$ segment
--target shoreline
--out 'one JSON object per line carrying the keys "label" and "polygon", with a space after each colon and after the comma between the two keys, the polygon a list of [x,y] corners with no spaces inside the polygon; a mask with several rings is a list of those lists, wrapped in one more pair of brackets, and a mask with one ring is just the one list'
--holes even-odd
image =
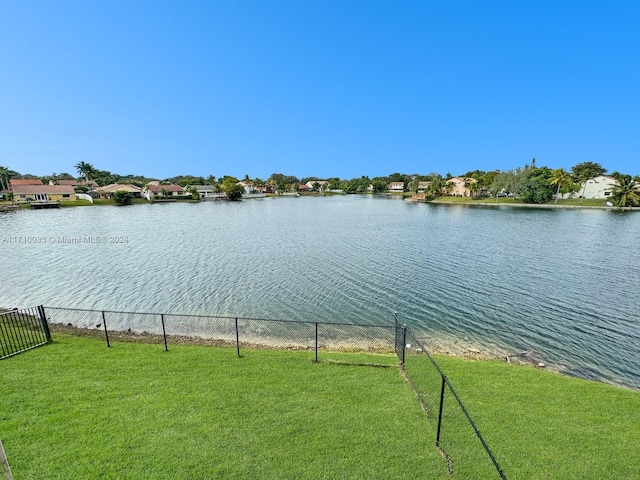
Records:
{"label": "shoreline", "polygon": [[618,211],[640,211],[640,207],[623,207],[607,206],[585,205],[544,204],[510,203],[489,202],[475,201],[464,202],[440,200],[425,201],[409,199],[406,200],[418,203],[445,205],[475,206],[498,207],[532,208],[545,209],[592,209]]}
{"label": "shoreline", "polygon": [[[424,333],[416,335],[417,345],[407,343],[406,350],[408,355],[426,354],[477,362],[493,361],[512,365],[533,367],[538,370],[546,370],[564,376],[581,378],[585,380],[608,384],[616,387],[635,390],[633,386],[618,379],[603,377],[594,372],[589,375],[579,373],[580,369],[546,359],[544,353],[533,350],[518,351],[468,338],[437,337],[433,336],[424,337]],[[311,346],[284,339],[275,341],[269,336],[258,334],[252,336],[252,341],[242,343],[247,348],[297,350],[311,350]],[[183,333],[176,333],[166,336],[181,344],[227,346],[235,345],[233,338],[217,335],[203,335]],[[140,343],[162,343],[162,334],[145,329],[125,331],[113,330],[108,335],[116,341]],[[92,337],[103,341],[104,335],[103,329],[55,322],[50,319],[49,324],[52,333],[68,334],[83,337]],[[338,351],[354,351],[360,348],[349,339],[341,340],[335,338],[324,341],[321,348]],[[382,340],[378,343],[374,342],[367,346],[363,351],[382,353],[387,352],[388,345]],[[0,315],[18,310],[14,308],[0,308]]]}
{"label": "shoreline", "polygon": [[[578,205],[556,204],[539,204],[485,201],[451,201],[442,197],[428,201],[421,199],[412,198],[404,193],[402,200],[414,203],[454,206],[465,206],[499,208],[547,209],[583,209],[617,211],[635,211],[640,212],[640,207],[621,207],[601,205]],[[113,202],[108,200],[95,203],[90,203],[82,201],[79,205],[71,202],[60,203],[60,208],[112,206],[119,206]],[[5,211],[31,210],[28,204],[6,204],[0,203],[0,212]],[[167,202],[159,201],[153,202],[147,201],[143,202],[139,201],[135,201],[129,206],[142,205],[150,205],[154,203],[162,204]],[[180,199],[169,203],[187,203],[194,204],[204,202],[185,199]],[[264,197],[246,197],[248,201],[256,198],[276,198],[285,197],[290,198],[290,196],[274,195],[267,195]],[[322,197],[323,195],[303,194],[299,196],[310,197]],[[388,197],[398,196],[398,194],[381,194]],[[368,193],[363,194],[351,194],[354,195],[372,195]],[[338,194],[333,194],[325,196],[332,196]]]}

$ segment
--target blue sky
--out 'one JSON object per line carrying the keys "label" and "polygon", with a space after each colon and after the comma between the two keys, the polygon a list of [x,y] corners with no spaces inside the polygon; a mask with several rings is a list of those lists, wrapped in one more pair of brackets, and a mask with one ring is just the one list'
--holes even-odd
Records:
{"label": "blue sky", "polygon": [[114,1],[0,1],[0,164],[25,174],[75,173],[73,165],[84,160],[103,170],[165,178],[180,174],[266,177],[275,172],[289,175],[345,178],[388,175],[392,172],[458,174],[471,170],[512,169],[537,158],[537,165],[568,168],[582,161],[594,161],[613,171],[640,175],[640,2],[636,1],[364,1]]}

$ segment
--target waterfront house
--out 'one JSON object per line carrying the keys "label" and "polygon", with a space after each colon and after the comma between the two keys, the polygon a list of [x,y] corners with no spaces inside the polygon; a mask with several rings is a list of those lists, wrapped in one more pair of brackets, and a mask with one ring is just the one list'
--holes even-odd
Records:
{"label": "waterfront house", "polygon": [[323,188],[327,189],[329,188],[328,181],[324,180],[311,180],[305,183],[308,188],[309,191],[319,191],[323,189]]}
{"label": "waterfront house", "polygon": [[37,185],[43,185],[42,181],[39,179],[10,179],[10,185],[13,189],[14,186]]}
{"label": "waterfront house", "polygon": [[93,180],[87,180],[89,181],[84,180],[55,180],[57,181],[50,180],[49,183],[51,185],[65,185],[70,186],[75,188],[80,186],[84,187],[88,187],[92,189],[98,188],[100,186]]}
{"label": "waterfront house", "polygon": [[189,190],[195,188],[200,196],[201,199],[218,198],[222,195],[223,196],[225,195],[217,192],[217,187],[213,185],[190,185]]}
{"label": "waterfront house", "polygon": [[112,197],[113,193],[116,191],[122,191],[127,192],[132,194],[134,198],[142,198],[142,190],[141,188],[131,184],[121,184],[113,183],[115,184],[110,184],[103,187],[99,187],[94,189],[95,194],[99,195],[99,197],[108,199]]}
{"label": "waterfront house", "polygon": [[147,200],[151,200],[157,197],[183,197],[185,194],[185,190],[180,186],[175,184],[163,185],[158,184],[154,182],[147,185],[147,187],[143,190],[143,194]]}
{"label": "waterfront house", "polygon": [[478,181],[476,179],[470,178],[455,177],[446,181],[446,188],[447,194],[451,196],[466,197],[471,197],[471,191],[466,185],[469,183],[475,183]]}
{"label": "waterfront house", "polygon": [[389,183],[387,189],[388,187],[389,192],[404,192],[404,182],[392,182],[390,183]]}
{"label": "waterfront house", "polygon": [[244,188],[244,192],[243,195],[248,195],[252,194],[257,193],[257,191],[253,182],[251,181],[241,181],[237,183]]}
{"label": "waterfront house", "polygon": [[429,188],[431,184],[431,182],[429,181],[422,181],[418,182],[418,187],[417,191],[421,193],[426,192]]}
{"label": "waterfront house", "polygon": [[[619,182],[614,177],[602,175],[588,180],[580,186],[580,190],[577,192],[579,196],[589,199],[605,199],[610,196],[612,187],[619,185]],[[569,198],[568,194],[565,198]]]}
{"label": "waterfront house", "polygon": [[43,185],[41,181],[40,184],[12,185],[15,203],[40,202],[76,201],[76,195],[73,187],[64,185]]}

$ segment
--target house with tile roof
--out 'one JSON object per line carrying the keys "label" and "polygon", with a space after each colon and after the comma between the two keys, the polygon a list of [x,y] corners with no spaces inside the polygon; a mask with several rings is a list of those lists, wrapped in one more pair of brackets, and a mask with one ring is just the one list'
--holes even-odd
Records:
{"label": "house with tile roof", "polygon": [[43,185],[41,181],[40,184],[34,184],[12,185],[12,189],[14,196],[14,201],[17,203],[40,202],[76,201],[76,194],[73,187],[61,185]]}
{"label": "house with tile roof", "polygon": [[83,179],[81,180],[55,180],[57,181],[50,180],[49,183],[51,185],[66,185],[74,187],[82,186],[83,187],[89,187],[93,189],[100,187],[94,180],[89,180],[87,181]]}
{"label": "house with tile roof", "polygon": [[10,183],[11,187],[15,186],[34,185],[41,185],[43,184],[41,180],[37,179],[10,179]]}
{"label": "house with tile roof", "polygon": [[102,198],[110,199],[115,191],[122,191],[130,193],[136,198],[142,198],[143,194],[142,188],[136,186],[131,184],[121,184],[116,183],[96,188],[92,191],[98,195]]}
{"label": "house with tile roof", "polygon": [[185,192],[184,188],[179,185],[174,184],[164,185],[156,184],[155,182],[147,185],[143,191],[143,195],[148,200],[152,200],[156,197],[170,197],[177,198],[185,196]]}

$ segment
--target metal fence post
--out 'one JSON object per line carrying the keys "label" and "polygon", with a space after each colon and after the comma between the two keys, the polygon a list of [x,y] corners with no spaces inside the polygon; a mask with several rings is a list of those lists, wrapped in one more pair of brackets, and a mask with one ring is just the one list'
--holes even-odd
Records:
{"label": "metal fence post", "polygon": [[107,341],[107,346],[110,347],[110,343],[109,340],[107,327],[105,317],[105,312],[103,311],[100,313],[102,314],[102,318],[105,335],[106,343]]}
{"label": "metal fence post", "polygon": [[399,356],[399,348],[398,350],[399,342],[399,323],[398,319],[397,312],[394,312],[395,328],[395,338],[394,347],[396,355]]}
{"label": "metal fence post", "polygon": [[315,362],[318,363],[318,322],[315,322]]}
{"label": "metal fence post", "polygon": [[439,412],[438,418],[437,431],[436,446],[440,447],[441,426],[442,422],[443,406],[445,389],[446,377],[442,374],[442,380],[440,397]]}
{"label": "metal fence post", "polygon": [[161,317],[161,321],[163,333],[163,335],[165,350],[167,353],[168,349],[167,338],[166,334],[164,318],[164,314],[161,314],[160,317]]}
{"label": "metal fence post", "polygon": [[47,342],[51,342],[53,340],[52,339],[45,313],[44,307],[42,305],[37,307],[38,312],[43,331],[47,340]]}
{"label": "metal fence post", "polygon": [[237,356],[240,357],[241,357],[240,351],[239,334],[238,318],[236,316],[235,321],[236,338]]}
{"label": "metal fence post", "polygon": [[407,329],[406,325],[402,325],[402,353],[401,364],[401,368],[404,368],[405,364],[406,343],[406,335]]}

